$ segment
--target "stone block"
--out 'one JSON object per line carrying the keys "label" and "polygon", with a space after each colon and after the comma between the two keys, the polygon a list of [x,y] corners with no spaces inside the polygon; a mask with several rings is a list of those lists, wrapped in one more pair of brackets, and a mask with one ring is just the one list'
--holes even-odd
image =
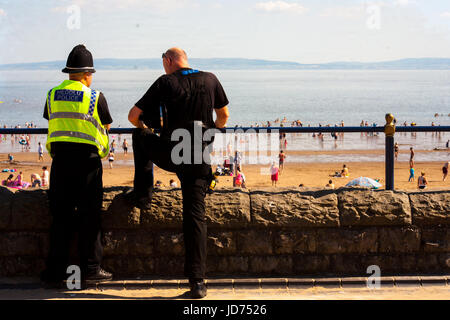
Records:
{"label": "stone block", "polygon": [[128,234],[124,231],[120,231],[114,230],[112,231],[108,231],[103,233],[102,239],[104,254],[106,256],[111,256],[128,255],[129,251],[128,248],[128,244],[130,240]]}
{"label": "stone block", "polygon": [[293,261],[293,269],[294,273],[298,275],[302,275],[323,273],[329,272],[330,264],[330,257],[325,255],[295,255],[292,257]]}
{"label": "stone block", "polygon": [[427,252],[450,252],[450,228],[440,227],[442,228],[437,227],[433,228],[424,228],[421,233],[422,235],[421,240],[422,238],[422,251]]}
{"label": "stone block", "polygon": [[224,275],[237,274],[241,274],[248,273],[249,267],[249,258],[244,256],[208,256],[207,261],[207,273]]}
{"label": "stone block", "polygon": [[306,253],[312,253],[316,252],[317,244],[317,232],[314,230],[309,230],[304,230],[297,231],[289,230],[282,230],[274,233],[274,254],[288,254],[297,253],[301,254]]}
{"label": "stone block", "polygon": [[140,230],[129,234],[128,249],[129,255],[134,256],[146,257],[154,255],[155,251],[154,247],[155,247],[154,233],[150,231],[146,230]]}
{"label": "stone block", "polygon": [[156,235],[156,244],[155,248],[158,255],[161,256],[180,256],[184,255],[184,242],[182,233],[171,233],[167,232]]}
{"label": "stone block", "polygon": [[206,219],[208,227],[235,228],[245,228],[250,222],[250,200],[248,191],[232,188],[234,189],[221,189],[217,190],[210,195],[207,195],[205,199],[206,213]]}
{"label": "stone block", "polygon": [[236,241],[233,232],[209,232],[207,244],[208,246],[208,255],[230,255],[236,253]]}
{"label": "stone block", "polygon": [[297,188],[277,191],[257,190],[251,191],[250,195],[252,224],[262,226],[295,227],[334,227],[339,226],[339,222],[338,199],[335,193],[323,195],[319,194],[304,194]]}
{"label": "stone block", "polygon": [[409,197],[410,197],[411,208],[414,224],[420,226],[446,225],[450,225],[450,192],[433,192],[429,192],[411,193]]}
{"label": "stone block", "polygon": [[31,230],[35,231],[40,230],[48,230],[51,224],[51,216],[49,212],[47,191],[40,189],[36,190],[22,190],[15,192],[12,200],[11,213],[11,221],[10,230]]}
{"label": "stone block", "polygon": [[380,228],[379,233],[379,252],[386,253],[406,253],[419,252],[421,243],[420,232],[418,228],[414,226],[409,227],[393,228]]}
{"label": "stone block", "polygon": [[352,253],[376,253],[378,248],[378,236],[376,228],[366,228],[362,229],[322,229],[317,230],[317,252],[323,254]]}
{"label": "stone block", "polygon": [[411,211],[408,194],[391,191],[373,191],[369,190],[360,190],[344,191],[339,194],[339,208],[341,223],[342,226],[382,226],[405,225],[411,224]]}
{"label": "stone block", "polygon": [[249,272],[253,274],[259,275],[260,274],[264,275],[279,274],[292,274],[293,263],[292,257],[288,256],[266,256],[262,257],[249,257]]}
{"label": "stone block", "polygon": [[273,252],[272,235],[272,231],[266,230],[250,230],[245,232],[238,232],[237,235],[238,252],[241,254],[258,255],[271,255]]}

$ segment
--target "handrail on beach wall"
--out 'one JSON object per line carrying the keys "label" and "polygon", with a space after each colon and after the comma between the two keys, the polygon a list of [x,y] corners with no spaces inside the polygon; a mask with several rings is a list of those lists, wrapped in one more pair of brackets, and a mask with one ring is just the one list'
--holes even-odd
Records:
{"label": "handrail on beach wall", "polygon": [[[394,138],[395,132],[450,132],[450,126],[395,126],[395,117],[391,114],[386,114],[385,119],[387,123],[383,126],[375,126],[365,127],[361,126],[353,127],[280,127],[229,127],[221,129],[216,129],[223,133],[232,133],[236,132],[241,133],[333,133],[362,133],[385,132],[385,170],[386,190],[394,190]],[[48,128],[0,128],[0,134],[47,134]],[[111,128],[108,133],[115,134],[131,134],[135,128]]]}

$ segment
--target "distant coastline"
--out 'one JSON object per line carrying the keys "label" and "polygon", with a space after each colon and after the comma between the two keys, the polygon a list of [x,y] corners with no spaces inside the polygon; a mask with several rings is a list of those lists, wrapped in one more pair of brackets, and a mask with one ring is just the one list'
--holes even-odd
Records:
{"label": "distant coastline", "polygon": [[[207,59],[193,58],[190,61],[191,65],[197,68],[207,70],[295,70],[450,70],[450,58],[413,58],[379,62],[336,62],[317,64],[303,64],[294,62],[251,59],[235,58],[211,58]],[[96,59],[95,64],[96,69],[103,70],[158,70],[162,68],[160,58],[152,58],[148,59]],[[64,67],[66,61],[50,61],[46,62],[22,63],[0,65],[0,71],[17,70],[58,70]]]}

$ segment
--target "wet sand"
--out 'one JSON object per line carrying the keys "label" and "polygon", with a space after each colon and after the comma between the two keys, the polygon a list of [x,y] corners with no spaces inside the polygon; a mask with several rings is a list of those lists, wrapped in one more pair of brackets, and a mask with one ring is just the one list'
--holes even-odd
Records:
{"label": "wet sand", "polygon": [[[351,175],[347,178],[338,178],[329,176],[341,170],[343,163],[286,163],[284,169],[279,176],[278,187],[296,187],[302,184],[307,188],[324,188],[330,178],[337,188],[344,186],[352,179],[362,176],[379,179],[384,188],[385,180],[385,171],[384,162],[349,162],[347,166]],[[442,167],[447,158],[440,162],[416,162],[415,168],[416,182],[408,182],[409,174],[409,163],[405,161],[396,161],[394,182],[396,190],[417,190],[417,178],[421,171],[425,171],[429,184],[428,190],[450,190],[450,177],[443,183]],[[115,158],[114,166],[111,170],[107,160],[103,160],[103,166],[104,170],[103,177],[104,186],[115,186],[119,185],[132,186],[134,174],[133,158],[132,154],[125,155],[119,152]],[[23,171],[23,180],[29,182],[32,173],[42,174],[42,166],[47,165],[50,171],[51,165],[51,159],[47,153],[44,154],[44,162],[37,162],[38,156],[36,152],[22,152],[13,154],[17,164],[11,166],[7,161],[7,154],[0,154],[0,170],[5,168],[16,169],[15,177],[19,171]],[[245,175],[247,188],[269,187],[272,185],[270,175],[268,175],[269,165],[244,164],[242,168]],[[155,180],[161,180],[164,186],[169,186],[169,180],[174,179],[180,185],[176,174],[165,171],[155,166]],[[232,176],[220,176],[217,188],[232,187]],[[380,154],[380,150],[351,151],[371,155]],[[10,173],[0,172],[0,179],[4,180]],[[344,154],[349,151],[337,151],[331,155]],[[310,153],[318,154],[317,150]],[[330,154],[330,150],[323,153]]]}

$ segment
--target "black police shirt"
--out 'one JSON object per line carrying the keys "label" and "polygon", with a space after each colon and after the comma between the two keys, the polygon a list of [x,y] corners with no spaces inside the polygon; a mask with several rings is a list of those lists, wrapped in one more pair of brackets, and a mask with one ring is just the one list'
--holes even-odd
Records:
{"label": "black police shirt", "polygon": [[183,68],[173,73],[163,75],[155,81],[144,95],[135,105],[143,111],[144,117],[150,116],[159,118],[160,114],[160,107],[164,105],[167,112],[166,118],[168,122],[164,124],[164,131],[169,134],[174,130],[178,128],[186,128],[194,121],[202,121],[205,128],[214,128],[213,112],[213,108],[218,109],[227,106],[229,102],[221,84],[215,75],[209,72],[200,71],[189,68]]}
{"label": "black police shirt", "polygon": [[[98,155],[98,151],[96,147],[92,145],[88,144],[76,143],[54,142],[51,147],[52,149],[52,153],[75,153],[79,154],[88,153],[95,155]],[[100,120],[103,125],[111,124],[113,121],[110,114],[107,102],[103,94],[104,93],[100,93],[98,100],[97,106],[97,110]],[[49,120],[47,102],[46,100],[43,116],[45,119]]]}

